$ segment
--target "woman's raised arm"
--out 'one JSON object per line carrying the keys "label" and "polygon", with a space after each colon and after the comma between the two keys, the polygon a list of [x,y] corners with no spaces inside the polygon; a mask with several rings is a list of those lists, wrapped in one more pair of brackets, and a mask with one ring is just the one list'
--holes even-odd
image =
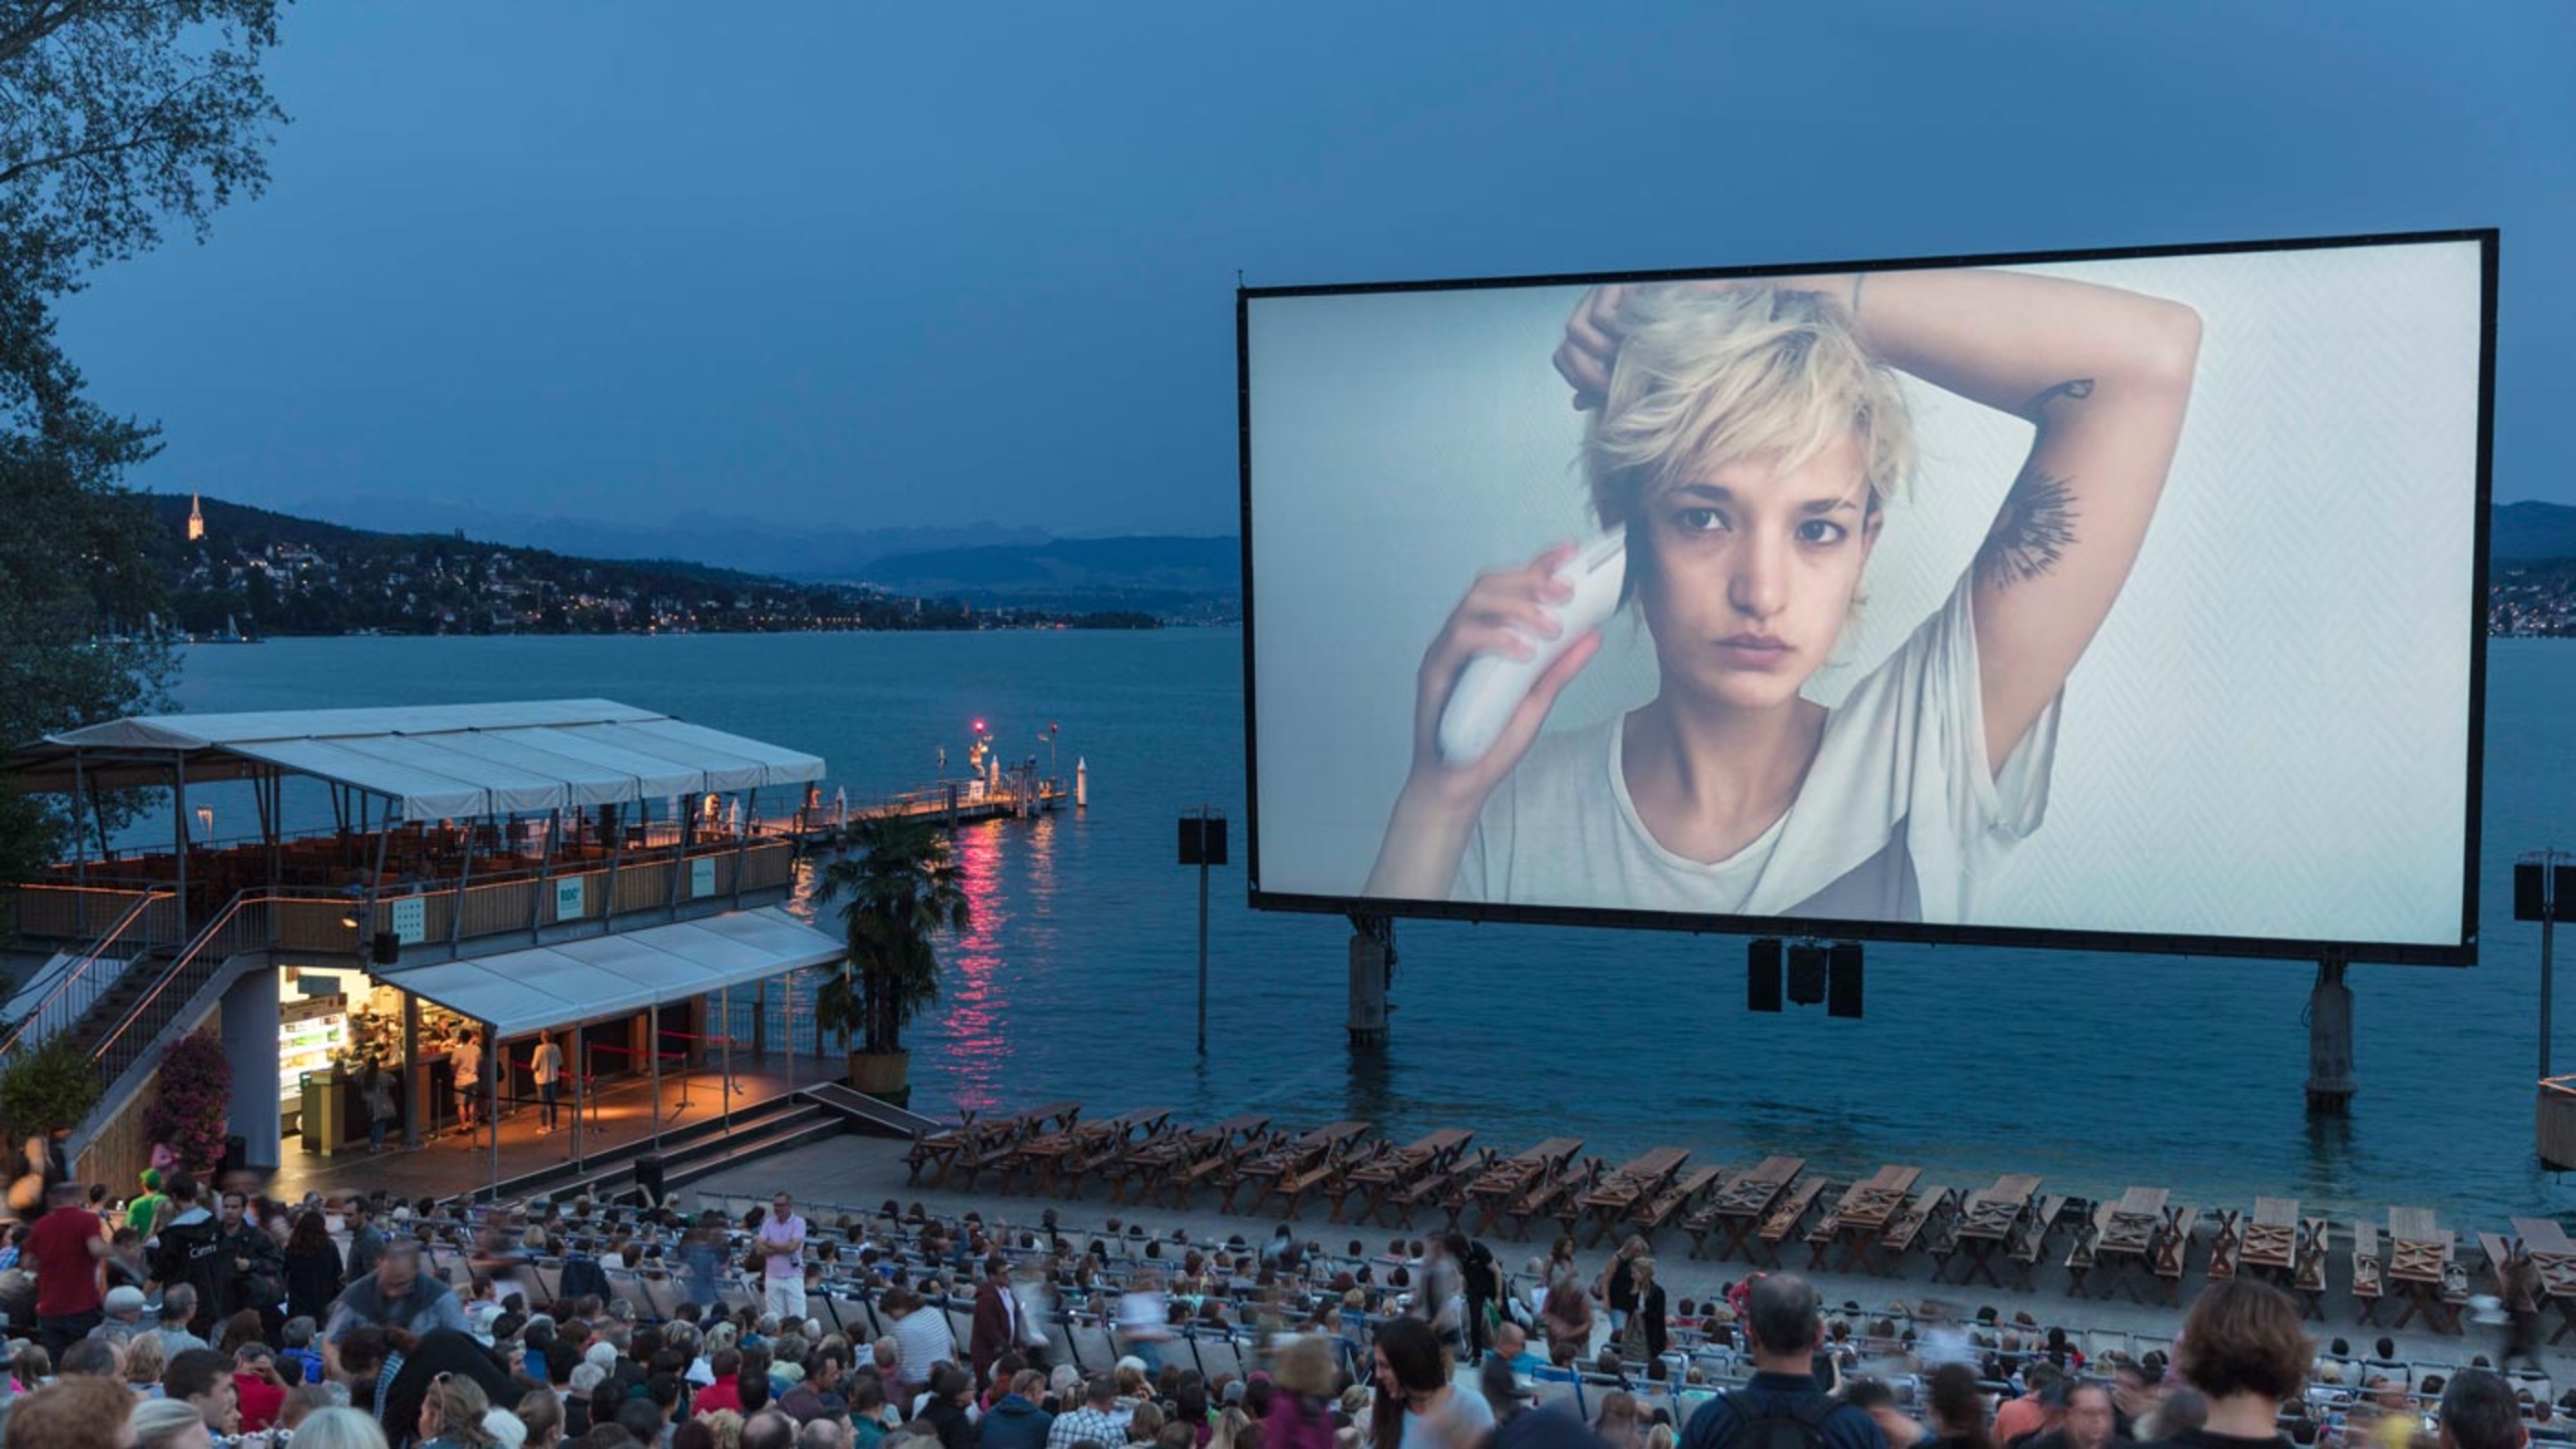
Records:
{"label": "woman's raised arm", "polygon": [[2201,318],[2187,305],[2108,287],[2008,271],[1935,270],[1785,279],[1781,285],[1816,291],[1852,310],[1863,339],[1891,365],[1963,397],[2031,420],[2035,440],[1974,562],[1974,606],[1989,767],[1997,770],[2060,689],[2123,588],[2160,496],[2181,433],[2197,361]]}

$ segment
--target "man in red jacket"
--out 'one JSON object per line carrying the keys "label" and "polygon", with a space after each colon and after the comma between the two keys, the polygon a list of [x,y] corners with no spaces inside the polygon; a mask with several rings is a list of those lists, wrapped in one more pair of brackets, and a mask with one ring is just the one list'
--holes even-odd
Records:
{"label": "man in red jacket", "polygon": [[988,1381],[992,1364],[1004,1354],[1013,1351],[1022,1337],[1022,1307],[1011,1284],[1008,1259],[997,1251],[987,1257],[984,1264],[985,1276],[977,1291],[970,1342],[970,1356],[979,1387]]}

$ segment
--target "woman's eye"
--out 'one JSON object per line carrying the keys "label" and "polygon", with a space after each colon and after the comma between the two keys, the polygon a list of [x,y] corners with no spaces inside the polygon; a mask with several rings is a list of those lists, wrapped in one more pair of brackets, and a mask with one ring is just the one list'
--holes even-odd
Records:
{"label": "woman's eye", "polygon": [[1839,523],[1823,519],[1809,519],[1799,525],[1798,536],[1801,541],[1812,545],[1829,546],[1839,543],[1848,535],[1848,530]]}
{"label": "woman's eye", "polygon": [[1676,521],[1683,530],[1689,532],[1709,532],[1720,531],[1726,528],[1726,521],[1716,510],[1702,507],[1680,509],[1676,516]]}

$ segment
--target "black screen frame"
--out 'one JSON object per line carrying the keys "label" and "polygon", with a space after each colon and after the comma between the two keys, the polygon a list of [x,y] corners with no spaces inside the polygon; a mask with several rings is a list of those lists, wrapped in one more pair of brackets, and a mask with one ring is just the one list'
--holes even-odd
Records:
{"label": "black screen frame", "polygon": [[[2499,227],[2101,248],[1588,273],[1242,287],[1236,293],[1244,730],[1247,809],[1245,840],[1248,903],[1255,910],[1757,936],[1810,936],[1843,940],[2311,961],[2327,959],[2452,967],[2474,966],[2477,960],[2495,373]],[[2470,638],[2461,927],[2457,944],[2160,933],[1691,913],[1487,902],[1431,901],[1264,890],[1261,885],[1262,840],[1255,655],[1257,607],[1250,342],[1251,304],[1266,299],[1744,278],[1850,271],[1877,272],[2432,244],[2477,243],[2481,256],[2480,343]]]}

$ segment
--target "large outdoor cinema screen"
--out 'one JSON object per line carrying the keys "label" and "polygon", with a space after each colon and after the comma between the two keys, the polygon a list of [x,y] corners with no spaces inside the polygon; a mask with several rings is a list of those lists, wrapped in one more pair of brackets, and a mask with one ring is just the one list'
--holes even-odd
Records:
{"label": "large outdoor cinema screen", "polygon": [[1248,289],[1240,294],[1252,903],[1264,908],[2111,949],[2464,964],[2472,960],[2495,232],[2459,233],[1493,282]]}

